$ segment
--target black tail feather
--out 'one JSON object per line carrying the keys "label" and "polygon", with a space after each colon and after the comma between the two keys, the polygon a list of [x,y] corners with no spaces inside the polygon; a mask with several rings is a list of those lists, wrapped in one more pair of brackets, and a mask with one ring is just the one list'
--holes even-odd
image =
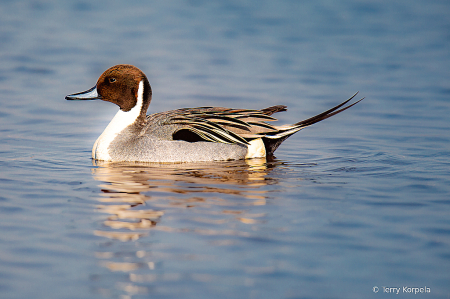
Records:
{"label": "black tail feather", "polygon": [[[351,107],[355,105],[364,99],[363,98],[350,105],[344,106],[353,99],[359,92],[356,92],[352,97],[340,104],[324,112],[312,117],[299,122],[293,125],[293,127],[296,126],[299,128],[303,128],[309,126],[313,124],[321,121],[339,113],[346,110]],[[282,136],[282,137],[276,139],[272,138],[262,138],[266,148],[266,153],[269,157],[269,155],[273,155],[274,151],[278,148],[281,143],[297,131],[296,131],[291,134]]]}
{"label": "black tail feather", "polygon": [[296,126],[305,127],[321,121],[337,114],[348,109],[349,108],[355,105],[364,99],[364,98],[361,99],[356,102],[341,109],[339,109],[353,99],[359,92],[356,92],[352,97],[340,104],[324,112],[312,117],[294,124],[294,126]]}

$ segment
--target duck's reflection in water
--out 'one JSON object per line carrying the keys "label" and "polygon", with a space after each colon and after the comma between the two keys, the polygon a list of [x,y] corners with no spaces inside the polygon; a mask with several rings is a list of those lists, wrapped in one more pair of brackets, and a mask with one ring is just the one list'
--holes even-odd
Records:
{"label": "duck's reflection in water", "polygon": [[[269,191],[266,187],[277,182],[267,174],[281,162],[253,159],[245,161],[185,164],[97,163],[92,170],[94,178],[100,182],[101,193],[98,206],[99,211],[108,214],[101,228],[95,231],[95,235],[108,238],[96,255],[102,260],[101,264],[112,271],[126,272],[130,274],[128,283],[143,280],[158,280],[158,275],[153,272],[159,260],[183,260],[183,254],[189,255],[190,260],[194,254],[202,255],[202,259],[207,258],[203,253],[167,253],[171,250],[157,250],[164,247],[164,238],[156,245],[149,236],[152,232],[201,235],[209,240],[205,241],[212,246],[222,246],[235,244],[237,238],[246,238],[252,233],[247,229],[242,229],[242,225],[257,225],[263,223],[267,213],[261,210],[255,211],[252,207],[265,205]],[[113,243],[139,240],[143,242],[153,242],[151,253],[145,246],[135,248],[133,253],[123,253],[123,245],[118,248]],[[141,273],[143,267],[152,273],[140,274],[134,272],[140,268]],[[145,259],[151,254],[151,260]],[[129,258],[118,258],[125,255]]]}
{"label": "duck's reflection in water", "polygon": [[[132,230],[153,228],[164,214],[166,208],[175,206],[189,208],[201,204],[225,206],[230,205],[264,205],[266,200],[265,191],[257,188],[272,183],[265,176],[275,164],[268,164],[265,159],[254,159],[246,161],[241,161],[197,164],[161,164],[157,165],[141,164],[106,163],[96,162],[97,167],[92,170],[95,179],[106,183],[101,185],[102,196],[98,200],[103,204],[97,205],[101,211],[112,215],[103,223],[108,227],[115,229],[127,229]],[[136,239],[140,234],[119,234],[111,232],[102,232],[98,231],[97,234],[124,240]],[[232,204],[220,195],[236,195],[245,199],[253,199],[253,201],[246,201]],[[224,209],[223,213],[232,213]],[[242,221],[251,222],[250,218]],[[150,210],[149,206],[157,208]]]}

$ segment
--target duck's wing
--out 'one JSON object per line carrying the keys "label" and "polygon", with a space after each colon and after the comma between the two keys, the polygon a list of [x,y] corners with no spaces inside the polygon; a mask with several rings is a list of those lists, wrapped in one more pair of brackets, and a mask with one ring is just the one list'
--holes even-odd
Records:
{"label": "duck's wing", "polygon": [[328,110],[317,115],[291,125],[274,126],[266,122],[278,120],[271,116],[277,112],[286,111],[287,106],[279,105],[270,107],[260,110],[236,109],[217,107],[209,107],[187,108],[149,115],[147,119],[148,125],[147,131],[151,134],[161,139],[168,140],[182,140],[191,142],[202,141],[218,142],[223,143],[248,145],[250,140],[261,138],[265,145],[267,154],[272,154],[285,139],[304,128],[313,124],[321,121],[348,109],[362,100],[349,104],[349,102],[359,93],[355,93],[351,98]]}
{"label": "duck's wing", "polygon": [[273,133],[277,131],[276,127],[270,125],[265,121],[274,121],[277,119],[271,116],[274,113],[286,110],[286,106],[279,105],[259,110],[239,109],[235,109],[220,107],[208,107],[186,108],[155,114],[148,116],[148,122],[149,126],[158,126],[158,130],[153,130],[153,134],[165,135],[159,137],[165,139],[192,141],[198,141],[202,140],[206,141],[226,143],[234,143],[248,145],[249,140],[261,137],[268,133]]}

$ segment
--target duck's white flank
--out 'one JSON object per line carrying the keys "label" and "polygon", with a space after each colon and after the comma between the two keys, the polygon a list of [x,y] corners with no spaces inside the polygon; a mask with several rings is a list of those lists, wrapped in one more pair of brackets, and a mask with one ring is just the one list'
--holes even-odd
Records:
{"label": "duck's white flank", "polygon": [[262,138],[257,138],[259,139],[256,139],[249,141],[248,149],[247,153],[245,157],[246,159],[253,158],[261,158],[266,157],[266,151],[264,143],[262,140]]}
{"label": "duck's white flank", "polygon": [[92,152],[92,157],[95,159],[108,161],[112,160],[108,152],[108,148],[110,144],[116,137],[121,132],[128,126],[134,123],[138,116],[140,115],[143,102],[144,82],[140,81],[139,85],[137,103],[130,111],[126,112],[119,110],[117,113],[96,141],[93,147]]}

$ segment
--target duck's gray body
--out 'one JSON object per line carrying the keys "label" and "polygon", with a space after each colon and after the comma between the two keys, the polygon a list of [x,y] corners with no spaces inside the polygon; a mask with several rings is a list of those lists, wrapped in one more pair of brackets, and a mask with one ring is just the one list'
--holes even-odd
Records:
{"label": "duck's gray body", "polygon": [[238,144],[229,144],[209,142],[189,142],[178,140],[170,141],[158,139],[151,135],[136,136],[132,128],[127,128],[108,146],[110,161],[137,161],[144,162],[167,163],[192,162],[205,161],[236,160],[245,159],[248,150],[246,146]]}

